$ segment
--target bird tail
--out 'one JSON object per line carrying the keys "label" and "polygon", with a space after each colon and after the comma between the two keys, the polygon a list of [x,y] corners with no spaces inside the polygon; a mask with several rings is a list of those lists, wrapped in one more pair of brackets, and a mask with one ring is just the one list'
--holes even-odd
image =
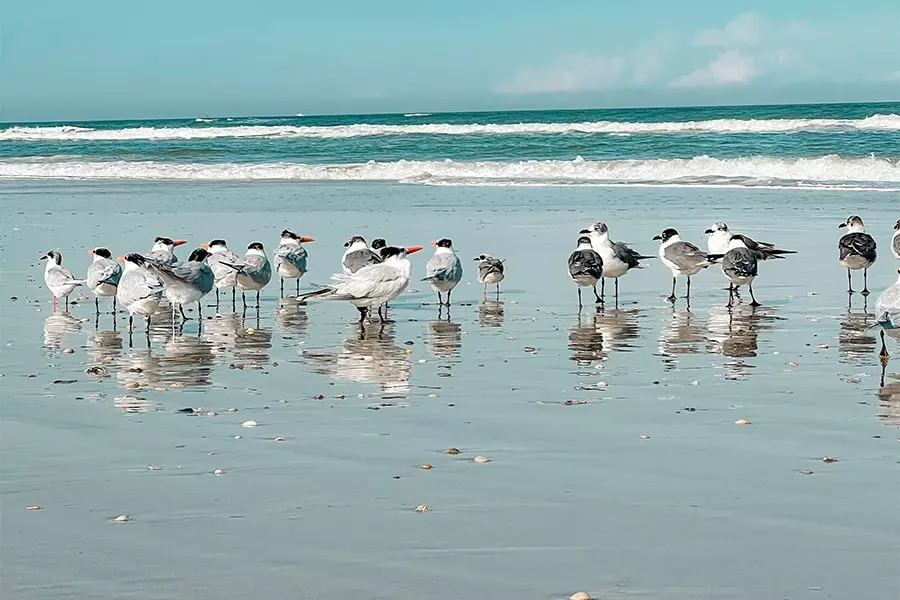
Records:
{"label": "bird tail", "polygon": [[658,256],[650,256],[639,255],[636,257],[638,260],[653,259],[658,258]]}
{"label": "bird tail", "polygon": [[232,269],[239,273],[243,273],[246,265],[242,264],[235,264],[223,261],[220,261],[219,265],[220,264]]}
{"label": "bird tail", "polygon": [[724,258],[725,254],[709,254],[708,253],[707,258],[711,263],[718,263]]}
{"label": "bird tail", "polygon": [[301,302],[311,298],[315,298],[333,292],[333,289],[330,287],[320,287],[322,288],[312,291],[301,294],[298,298]]}

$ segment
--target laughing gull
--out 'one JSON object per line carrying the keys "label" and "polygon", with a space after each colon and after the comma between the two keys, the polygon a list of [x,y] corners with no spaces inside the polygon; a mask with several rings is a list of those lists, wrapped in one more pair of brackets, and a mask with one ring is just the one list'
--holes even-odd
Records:
{"label": "laughing gull", "polygon": [[286,229],[282,231],[280,241],[274,252],[274,261],[275,269],[280,277],[280,295],[284,297],[284,279],[296,279],[296,291],[299,296],[300,279],[307,271],[308,252],[301,244],[314,242],[314,238],[298,235]]}
{"label": "laughing gull", "polygon": [[439,306],[443,306],[442,293],[446,292],[447,296],[446,306],[450,308],[450,298],[452,291],[461,280],[463,271],[461,262],[454,250],[450,239],[444,238],[431,243],[435,248],[435,253],[428,261],[426,265],[426,276],[422,281],[429,281],[433,290],[438,294]]}
{"label": "laughing gull", "polygon": [[729,243],[729,249],[724,255],[718,254],[709,254],[708,258],[712,261],[720,261],[723,273],[730,283],[729,290],[729,299],[727,307],[733,307],[735,292],[740,285],[748,285],[752,301],[750,306],[755,307],[760,305],[755,298],[752,287],[752,283],[758,274],[758,262],[761,258],[760,251],[748,248],[746,237],[739,234],[732,234]]}
{"label": "laughing gull", "polygon": [[98,247],[89,251],[93,256],[93,260],[87,271],[87,285],[95,296],[95,311],[99,317],[99,296],[112,297],[112,314],[116,314],[116,299],[117,287],[122,275],[122,267],[120,263],[112,259],[110,251],[106,248]]}
{"label": "laughing gull", "polygon": [[842,228],[847,228],[848,232],[840,238],[838,245],[840,264],[847,268],[848,282],[848,293],[853,294],[851,270],[863,270],[864,287],[861,293],[865,296],[869,294],[867,287],[867,270],[877,260],[876,243],[873,237],[866,233],[862,219],[858,216],[852,215],[837,227]]}
{"label": "laughing gull", "polygon": [[504,279],[504,260],[494,258],[486,254],[481,254],[473,260],[479,263],[477,278],[479,282],[483,284],[483,297],[487,298],[487,287],[492,284],[496,284],[496,291],[498,298],[500,293],[499,283]]}
{"label": "laughing gull", "polygon": [[[707,229],[704,233],[708,235],[707,242],[709,254],[720,254],[724,255],[728,250],[730,240],[733,233],[725,222],[720,221],[713,224],[712,228]],[[747,247],[758,252],[758,256],[760,260],[765,260],[782,258],[784,254],[795,254],[795,251],[777,249],[774,244],[767,242],[755,240],[746,235],[742,234]]]}
{"label": "laughing gull", "polygon": [[682,241],[677,230],[668,227],[659,235],[655,236],[653,240],[660,240],[659,256],[664,265],[671,270],[673,277],[671,295],[666,299],[674,303],[676,299],[675,293],[677,276],[687,276],[687,285],[686,300],[690,301],[691,276],[706,268],[712,263],[706,253],[702,251],[695,245],[689,242]]}
{"label": "laughing gull", "polygon": [[581,287],[593,287],[597,304],[602,304],[603,300],[597,292],[596,287],[597,282],[603,279],[604,263],[602,256],[593,249],[591,239],[586,236],[578,237],[576,250],[572,252],[568,260],[569,275],[573,282],[577,285],[579,305],[579,312],[582,307],[582,296]]}
{"label": "laughing gull", "polygon": [[894,227],[894,233],[892,237],[891,244],[891,249],[893,254],[895,258],[900,259],[900,220],[898,220]]}
{"label": "laughing gull", "polygon": [[68,297],[77,287],[86,283],[86,280],[81,280],[77,279],[66,269],[62,265],[62,254],[57,250],[51,250],[41,257],[41,260],[46,260],[44,277],[46,285],[53,295],[53,306],[55,311],[58,298],[65,298],[65,304],[66,312],[68,312]]}
{"label": "laughing gull", "polygon": [[592,247],[603,258],[603,279],[601,279],[601,298],[605,293],[605,278],[613,278],[615,282],[615,297],[618,301],[618,278],[626,274],[630,269],[640,267],[639,260],[656,258],[652,256],[644,256],[633,250],[623,243],[610,241],[608,227],[604,222],[597,222],[586,229],[582,229],[579,233],[589,235]]}

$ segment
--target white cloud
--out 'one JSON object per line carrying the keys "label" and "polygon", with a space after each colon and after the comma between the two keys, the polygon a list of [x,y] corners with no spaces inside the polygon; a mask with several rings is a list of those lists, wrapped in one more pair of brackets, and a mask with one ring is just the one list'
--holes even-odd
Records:
{"label": "white cloud", "polygon": [[690,73],[671,82],[672,87],[706,87],[728,85],[746,84],[759,74],[755,59],[751,56],[745,56],[736,50],[728,50],[720,55],[707,66],[699,68]]}
{"label": "white cloud", "polygon": [[592,55],[581,53],[559,55],[550,66],[534,68],[523,68],[510,80],[500,85],[496,90],[501,93],[522,94],[548,93],[606,89],[616,87],[622,80],[626,65],[626,59],[620,56]]}
{"label": "white cloud", "polygon": [[735,18],[722,29],[709,29],[698,31],[694,38],[694,45],[702,47],[723,47],[730,48],[742,46],[754,46],[759,44],[763,34],[764,22],[756,13],[744,13]]}
{"label": "white cloud", "polygon": [[886,80],[891,81],[900,82],[900,69],[899,69],[889,73],[886,77]]}

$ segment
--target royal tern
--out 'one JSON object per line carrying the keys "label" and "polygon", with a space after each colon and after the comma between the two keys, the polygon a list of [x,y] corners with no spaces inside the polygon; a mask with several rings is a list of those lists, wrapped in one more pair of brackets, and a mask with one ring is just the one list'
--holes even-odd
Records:
{"label": "royal tern", "polygon": [[423,249],[419,246],[405,247],[387,247],[382,250],[384,262],[365,266],[352,275],[340,273],[332,276],[333,283],[318,290],[301,295],[301,300],[313,299],[328,300],[345,300],[351,302],[360,311],[360,323],[364,323],[371,308],[380,306],[401,294],[409,284],[412,266],[407,256]]}
{"label": "royal tern", "polygon": [[228,249],[225,240],[220,239],[216,239],[207,244],[201,244],[202,247],[208,250],[209,254],[207,258],[207,263],[215,276],[216,298],[216,302],[217,308],[219,303],[219,289],[231,287],[232,291],[232,304],[235,305],[235,288],[237,287],[236,278],[237,273],[235,269],[223,263],[238,266],[242,264],[240,257],[236,254]]}
{"label": "royal tern", "polygon": [[187,261],[173,265],[161,265],[153,263],[148,263],[148,268],[159,276],[165,287],[164,294],[172,305],[173,327],[175,319],[175,307],[178,306],[184,321],[189,319],[184,311],[184,305],[196,302],[198,306],[198,318],[202,320],[202,307],[199,300],[213,289],[215,281],[215,276],[211,268],[206,262],[209,252],[203,248],[197,248],[191,254]]}
{"label": "royal tern", "polygon": [[274,252],[274,261],[275,269],[280,277],[280,295],[284,297],[284,279],[296,279],[296,289],[299,296],[300,279],[307,271],[308,252],[301,244],[315,241],[312,237],[300,236],[288,230],[282,230],[280,241]]}
{"label": "royal tern", "polygon": [[262,243],[254,242],[248,245],[248,249],[243,258],[242,264],[238,265],[229,263],[222,263],[236,270],[236,283],[242,291],[243,306],[246,310],[246,291],[256,291],[256,308],[259,309],[260,290],[266,286],[271,279],[272,273],[271,265],[266,256]]}
{"label": "royal tern", "polygon": [[875,311],[877,316],[876,322],[881,328],[881,334],[882,346],[881,355],[885,360],[888,356],[884,338],[886,330],[893,339],[900,338],[900,269],[898,269],[898,279],[879,296],[876,302]]}
{"label": "royal tern", "polygon": [[117,287],[123,273],[121,264],[111,258],[111,253],[107,248],[99,247],[89,251],[93,256],[93,260],[87,271],[87,285],[95,296],[95,306],[96,312],[99,316],[99,296],[112,297],[112,314],[116,313],[116,299]]}
{"label": "royal tern", "polygon": [[892,253],[896,259],[900,259],[900,220],[898,220],[894,226],[894,234],[892,235],[891,246]]}
{"label": "royal tern", "polygon": [[848,293],[853,294],[851,270],[863,270],[864,287],[861,293],[865,296],[869,294],[867,287],[867,271],[877,259],[876,243],[873,237],[866,233],[862,219],[858,216],[849,216],[846,221],[840,224],[838,228],[847,228],[848,232],[839,239],[839,263],[847,269],[848,283]]}
{"label": "royal tern", "polygon": [[504,267],[504,260],[494,258],[486,254],[481,254],[473,260],[478,263],[478,273],[477,278],[479,282],[483,284],[483,296],[487,298],[487,287],[492,284],[496,284],[497,297],[500,293],[499,283],[505,278]]}
{"label": "royal tern", "polygon": [[164,286],[162,280],[146,268],[148,261],[140,254],[133,253],[123,257],[119,257],[119,261],[125,264],[122,276],[117,287],[117,300],[129,311],[129,333],[133,327],[133,317],[135,314],[147,317],[147,333],[149,337],[151,316],[157,309],[164,290]]}
{"label": "royal tern", "polygon": [[384,238],[374,238],[370,246],[371,249],[380,255],[380,251],[387,246],[386,242]]}
{"label": "royal tern", "polygon": [[578,287],[579,311],[582,307],[582,298],[581,287],[593,287],[597,304],[602,304],[603,300],[597,292],[595,284],[603,278],[603,257],[593,249],[591,239],[585,236],[578,237],[576,250],[572,252],[568,260],[568,266],[570,278]]}
{"label": "royal tern", "polygon": [[174,248],[187,242],[184,240],[176,240],[166,237],[156,237],[149,253],[143,256],[150,262],[167,265],[177,264],[178,260],[174,253]]}
{"label": "royal tern", "polygon": [[429,281],[433,290],[438,294],[439,305],[444,306],[441,293],[447,293],[447,300],[446,305],[449,309],[451,292],[462,279],[462,264],[454,250],[450,239],[444,238],[431,243],[435,248],[435,253],[428,261],[426,267],[426,277],[421,281]]}
{"label": "royal tern", "polygon": [[363,267],[372,264],[376,264],[382,262],[381,255],[368,247],[363,237],[359,236],[352,236],[344,245],[346,249],[342,258],[342,270],[347,275],[351,275]]}
{"label": "royal tern", "polygon": [[702,251],[695,245],[689,242],[682,241],[677,230],[667,227],[660,235],[654,236],[654,240],[660,240],[659,256],[664,265],[668,267],[673,275],[671,295],[667,299],[674,303],[676,299],[675,293],[677,276],[686,276],[687,282],[686,299],[690,302],[691,276],[706,268],[712,263],[706,253]]}
{"label": "royal tern", "polygon": [[729,244],[729,250],[724,254],[709,254],[708,258],[712,261],[720,262],[724,276],[730,281],[728,308],[732,307],[735,293],[738,287],[742,285],[748,285],[752,301],[750,306],[754,307],[759,306],[753,292],[752,283],[758,274],[758,261],[763,259],[760,251],[748,248],[745,236],[738,234],[732,234]]}
{"label": "royal tern", "polygon": [[68,312],[68,297],[77,287],[86,283],[86,280],[77,279],[66,269],[62,265],[62,254],[57,250],[51,250],[41,257],[41,260],[46,260],[44,276],[45,282],[53,297],[53,305],[55,310],[58,298],[65,298],[65,304],[66,312]]}
{"label": "royal tern", "polygon": [[655,258],[651,256],[644,256],[633,250],[623,243],[610,241],[608,227],[604,222],[597,222],[586,229],[582,229],[579,233],[589,235],[592,247],[603,258],[603,277],[601,281],[601,298],[605,293],[605,278],[613,278],[615,282],[615,297],[618,301],[618,279],[632,269],[640,267],[640,260]]}

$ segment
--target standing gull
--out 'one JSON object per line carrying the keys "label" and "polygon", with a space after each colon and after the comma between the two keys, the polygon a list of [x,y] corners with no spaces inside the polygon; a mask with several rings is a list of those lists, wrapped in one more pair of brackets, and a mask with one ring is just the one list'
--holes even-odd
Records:
{"label": "standing gull", "polygon": [[891,246],[891,251],[895,258],[900,259],[900,220],[898,220],[894,226],[894,234],[892,235]]}
{"label": "standing gull", "polygon": [[[712,228],[706,229],[704,233],[708,235],[707,242],[709,254],[720,254],[724,255],[728,250],[732,234],[726,222],[715,222]],[[795,254],[795,251],[777,249],[774,244],[767,242],[754,240],[748,236],[742,235],[747,247],[760,253],[760,260],[766,260],[776,258],[782,258],[782,254]]]}
{"label": "standing gull", "polygon": [[433,290],[438,294],[439,306],[443,306],[442,293],[447,292],[447,299],[446,306],[450,308],[450,297],[452,291],[460,281],[462,277],[462,267],[461,262],[454,250],[450,239],[444,238],[432,243],[435,248],[435,253],[428,261],[426,267],[426,276],[422,281],[429,281]]}
{"label": "standing gull", "polygon": [[758,274],[758,261],[762,258],[759,251],[748,248],[745,236],[738,234],[733,234],[729,242],[729,249],[724,255],[718,254],[709,254],[708,259],[712,261],[721,261],[722,270],[724,275],[730,281],[728,308],[732,307],[734,303],[734,298],[738,287],[742,285],[748,285],[752,301],[750,306],[755,307],[760,305],[756,300],[753,292],[752,283]]}
{"label": "standing gull", "polygon": [[880,333],[882,344],[880,355],[885,361],[889,355],[887,351],[884,338],[886,330],[892,338],[900,338],[900,269],[898,269],[898,278],[896,282],[885,290],[877,299],[875,309],[877,317],[876,322],[882,328]]}
{"label": "standing gull", "polygon": [[165,287],[165,295],[172,304],[172,319],[174,327],[176,304],[179,309],[183,320],[189,320],[184,311],[184,305],[196,302],[198,306],[198,318],[202,320],[202,306],[199,301],[214,288],[215,276],[211,268],[206,262],[209,252],[203,248],[198,248],[193,251],[187,261],[173,265],[162,265],[151,263],[147,267],[159,276]]}
{"label": "standing gull", "polygon": [[586,229],[582,229],[579,233],[589,235],[592,247],[603,258],[603,278],[601,282],[601,297],[605,296],[605,278],[613,278],[615,282],[615,297],[618,301],[618,279],[631,269],[640,267],[640,260],[655,258],[651,256],[644,256],[633,250],[623,243],[610,241],[608,227],[604,222],[597,222]]}
{"label": "standing gull", "polygon": [[148,263],[144,256],[134,253],[119,257],[119,261],[124,263],[124,270],[117,288],[117,300],[129,311],[129,333],[133,328],[133,318],[135,314],[147,317],[147,334],[149,334],[151,315],[157,310],[164,288],[163,284],[159,277],[149,271],[146,267]]}
{"label": "standing gull", "polygon": [[176,240],[166,237],[156,237],[153,245],[149,253],[145,255],[146,259],[151,262],[168,265],[176,264],[178,260],[174,253],[174,248],[187,242],[184,240]]}
{"label": "standing gull", "polygon": [[300,236],[288,230],[282,230],[280,242],[274,252],[274,261],[276,270],[281,279],[280,294],[284,297],[284,279],[296,279],[296,291],[299,296],[300,279],[307,271],[307,264],[308,252],[301,244],[315,241],[312,237]]}
{"label": "standing gull", "polygon": [[99,296],[112,297],[112,314],[116,313],[116,301],[117,287],[123,272],[121,264],[111,258],[111,252],[106,248],[98,247],[89,251],[93,256],[93,260],[87,271],[87,285],[95,296],[95,304],[96,314],[99,315]]}
{"label": "standing gull", "polygon": [[499,283],[505,278],[504,267],[504,260],[494,258],[489,255],[482,254],[473,259],[478,262],[478,281],[483,284],[483,297],[487,298],[487,287],[492,284],[496,284],[496,291],[498,298],[500,293]]}
{"label": "standing gull", "polygon": [[383,262],[380,254],[369,248],[363,237],[356,235],[350,238],[344,245],[346,249],[342,258],[342,270],[347,275],[351,275],[363,267],[372,264]]}
{"label": "standing gull", "polygon": [[603,278],[603,259],[600,254],[593,249],[590,237],[583,236],[578,238],[576,250],[572,252],[568,260],[568,266],[570,278],[577,285],[579,305],[579,312],[582,307],[582,296],[581,287],[592,286],[597,304],[602,304],[603,300],[597,292],[596,287],[597,282]]}
{"label": "standing gull", "polygon": [[243,306],[246,310],[246,291],[256,291],[256,308],[259,309],[260,291],[271,281],[272,271],[271,264],[267,258],[262,243],[254,242],[249,244],[241,265],[222,263],[236,270],[236,283],[242,291]]}
{"label": "standing gull", "polygon": [[41,257],[41,260],[46,260],[44,276],[45,283],[53,296],[53,307],[56,307],[58,298],[65,298],[65,308],[68,313],[68,297],[77,287],[86,283],[86,280],[75,279],[71,272],[62,267],[62,254],[57,250],[51,250]]}
{"label": "standing gull", "polygon": [[869,294],[867,287],[867,270],[875,262],[877,257],[875,240],[872,236],[866,233],[862,219],[858,216],[849,216],[846,221],[840,224],[838,228],[847,228],[848,232],[839,239],[839,263],[847,269],[848,281],[848,293],[853,294],[851,270],[863,270],[864,285],[861,293],[865,296]]}
{"label": "standing gull", "polygon": [[707,253],[703,252],[695,245],[689,242],[682,241],[677,230],[668,227],[659,235],[655,236],[653,240],[660,240],[659,256],[662,262],[671,270],[673,277],[671,294],[667,299],[671,302],[675,302],[676,281],[678,276],[687,276],[687,283],[686,300],[690,301],[691,276],[712,264]]}
{"label": "standing gull", "polygon": [[227,265],[239,266],[242,264],[239,256],[228,249],[226,241],[222,239],[216,239],[207,244],[201,244],[201,247],[207,249],[209,253],[207,259],[207,263],[214,274],[216,293],[216,305],[218,308],[219,302],[219,290],[222,288],[232,288],[232,304],[234,308],[236,299],[235,297],[237,284],[236,279],[236,270],[232,267]]}

